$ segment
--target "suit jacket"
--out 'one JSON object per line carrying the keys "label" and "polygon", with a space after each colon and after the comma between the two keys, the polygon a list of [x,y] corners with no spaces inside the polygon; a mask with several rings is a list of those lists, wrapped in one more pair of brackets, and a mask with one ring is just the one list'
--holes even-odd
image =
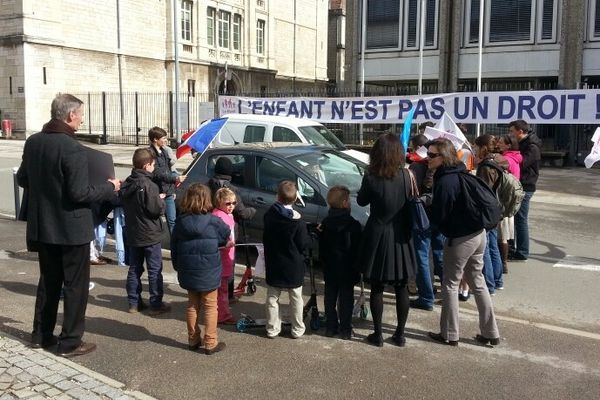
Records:
{"label": "suit jacket", "polygon": [[88,162],[85,149],[73,136],[66,133],[47,133],[39,132],[28,138],[24,148],[22,162],[17,174],[18,185],[28,190],[27,231],[27,239],[30,244],[37,242],[61,245],[81,245],[89,242],[94,238],[92,216],[89,203],[111,199],[114,188],[110,182],[90,186],[88,174]]}

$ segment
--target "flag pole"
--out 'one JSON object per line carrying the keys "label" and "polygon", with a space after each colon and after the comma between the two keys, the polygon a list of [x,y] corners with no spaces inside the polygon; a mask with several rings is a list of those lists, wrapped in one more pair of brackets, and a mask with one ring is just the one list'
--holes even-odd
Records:
{"label": "flag pole", "polygon": [[[366,39],[366,33],[367,11],[367,0],[362,0],[361,27],[361,57],[360,68],[361,72],[360,89],[360,94],[361,98],[364,97],[365,87],[365,61]],[[359,137],[360,145],[364,145],[364,132],[363,123],[360,123],[359,128]]]}
{"label": "flag pole", "polygon": [[[484,31],[483,33],[484,27],[484,18],[485,0],[480,0],[479,27],[479,33],[478,66],[477,87],[477,91],[481,93],[482,87],[482,59],[483,45]],[[478,121],[476,132],[476,136],[479,137],[481,133],[480,131],[481,125]]]}
{"label": "flag pole", "polygon": [[419,66],[418,89],[418,95],[422,95],[423,75],[423,67],[424,47],[425,25],[426,8],[425,4],[425,0],[421,0],[420,19],[420,27],[419,50]]}

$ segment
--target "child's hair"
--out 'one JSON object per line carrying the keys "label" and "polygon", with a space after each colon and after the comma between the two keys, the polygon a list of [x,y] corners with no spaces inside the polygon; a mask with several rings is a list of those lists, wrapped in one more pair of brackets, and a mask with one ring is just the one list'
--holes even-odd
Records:
{"label": "child's hair", "polygon": [[181,201],[179,206],[181,213],[196,214],[205,214],[211,211],[213,207],[211,200],[211,192],[209,188],[203,184],[195,183],[190,186],[186,191],[182,200]]}
{"label": "child's hair", "polygon": [[155,158],[153,153],[149,149],[145,148],[140,148],[135,150],[132,159],[132,164],[135,169],[143,169],[146,164],[150,164]]}
{"label": "child's hair", "polygon": [[154,140],[159,139],[165,136],[167,136],[167,132],[163,129],[159,127],[155,126],[155,127],[149,129],[148,134],[149,141],[152,143]]}
{"label": "child's hair", "polygon": [[346,186],[340,185],[335,186],[331,187],[327,195],[327,201],[328,205],[332,208],[344,208],[344,202],[348,202],[350,197],[350,190]]}
{"label": "child's hair", "polygon": [[215,207],[219,207],[223,201],[225,201],[231,199],[235,200],[236,199],[236,195],[231,189],[224,187],[222,187],[216,191],[214,198],[214,205]]}
{"label": "child's hair", "polygon": [[277,197],[278,201],[285,205],[289,205],[294,203],[297,198],[297,190],[296,186],[294,182],[287,180],[283,180],[285,181],[280,182],[278,186],[277,193]]}

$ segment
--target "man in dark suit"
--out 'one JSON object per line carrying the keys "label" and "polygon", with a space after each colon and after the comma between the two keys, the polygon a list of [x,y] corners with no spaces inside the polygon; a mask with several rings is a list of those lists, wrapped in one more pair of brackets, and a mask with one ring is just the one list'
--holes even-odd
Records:
{"label": "man in dark suit", "polygon": [[[84,107],[82,101],[69,94],[60,94],[53,101],[51,107],[51,119],[40,132],[29,137],[25,144],[22,163],[17,174],[18,184],[28,191],[27,236],[28,248],[39,252],[40,279],[38,285],[31,343],[32,347],[48,348],[58,343],[58,354],[67,357],[86,354],[95,350],[96,344],[82,342],[89,288],[90,271],[89,250],[90,242],[94,236],[90,203],[110,199],[120,187],[120,181],[113,179],[98,185],[90,185],[88,174],[88,159],[84,148],[75,138],[74,134],[83,122]],[[61,334],[58,338],[54,336],[60,293],[64,285],[64,315]]]}

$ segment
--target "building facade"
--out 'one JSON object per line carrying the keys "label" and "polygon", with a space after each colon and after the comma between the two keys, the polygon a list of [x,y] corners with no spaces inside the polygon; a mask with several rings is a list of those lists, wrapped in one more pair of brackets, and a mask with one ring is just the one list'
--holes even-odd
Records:
{"label": "building facade", "polygon": [[[421,36],[421,6],[425,7],[423,74],[423,93],[435,93],[477,90],[480,14],[480,6],[484,8],[483,31],[482,91],[573,88],[600,84],[600,0],[424,0],[346,0],[346,60],[360,60],[361,4],[367,5],[365,72],[367,93],[416,94],[419,75],[419,51]],[[573,128],[553,126],[537,126],[544,137],[546,149],[577,152],[571,139],[575,134]],[[346,63],[345,79],[337,82],[339,89],[356,90],[360,78],[359,63]]]}
{"label": "building facade", "polygon": [[49,115],[49,104],[57,92],[66,92],[79,94],[105,92],[121,94],[109,101],[120,103],[121,121],[126,118],[127,106],[123,101],[123,93],[138,92],[164,93],[175,90],[175,41],[178,49],[179,71],[178,89],[189,98],[203,93],[202,101],[212,101],[216,93],[292,93],[299,90],[325,87],[327,80],[327,39],[328,3],[323,0],[120,0],[90,4],[73,0],[46,1],[40,0],[0,0],[0,118],[13,120],[14,131],[30,133],[39,130]]}

